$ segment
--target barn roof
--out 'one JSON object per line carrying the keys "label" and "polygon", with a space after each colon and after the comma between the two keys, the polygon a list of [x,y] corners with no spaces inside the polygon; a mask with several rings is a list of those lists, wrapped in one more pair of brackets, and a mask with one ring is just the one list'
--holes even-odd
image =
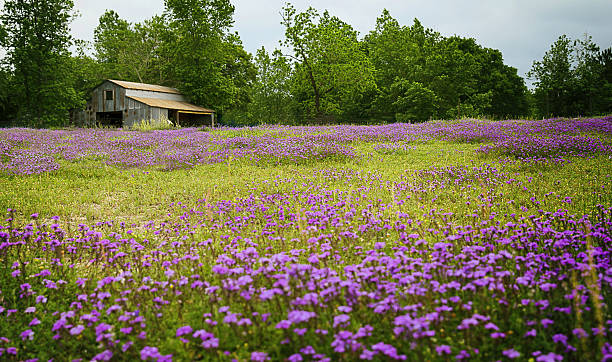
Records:
{"label": "barn roof", "polygon": [[154,107],[184,111],[188,112],[203,113],[210,114],[215,112],[213,110],[197,106],[187,102],[185,102],[170,100],[150,98],[128,96],[128,98],[132,99],[145,104],[149,106]]}
{"label": "barn roof", "polygon": [[109,79],[108,81],[118,85],[121,87],[128,89],[151,91],[164,93],[181,94],[178,89],[164,86],[156,85],[141,83],[130,82],[126,81],[114,80]]}

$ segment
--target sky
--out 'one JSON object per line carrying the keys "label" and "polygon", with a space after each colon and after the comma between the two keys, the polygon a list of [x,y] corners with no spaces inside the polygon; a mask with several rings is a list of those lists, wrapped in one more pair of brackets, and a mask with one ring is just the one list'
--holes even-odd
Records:
{"label": "sky", "polygon": [[[352,25],[363,36],[373,29],[377,18],[385,7],[403,25],[411,25],[414,18],[418,18],[425,27],[431,28],[445,36],[456,35],[475,38],[482,46],[498,49],[503,53],[505,63],[518,69],[519,75],[525,77],[534,60],[540,60],[551,45],[560,35],[565,34],[573,39],[582,38],[587,32],[602,49],[612,46],[612,0],[462,0],[316,0],[312,1],[292,0],[292,4],[299,10],[304,10],[310,6],[320,10],[327,9],[333,15]],[[280,23],[280,10],[287,0],[231,0],[236,9],[234,16],[234,30],[238,32],[247,51],[253,53],[263,45],[269,50],[278,46],[285,32]],[[81,15],[72,23],[73,34],[76,38],[93,41],[93,31],[105,9],[113,9],[123,18],[132,22],[139,22],[164,11],[163,0],[74,0],[75,8]]]}

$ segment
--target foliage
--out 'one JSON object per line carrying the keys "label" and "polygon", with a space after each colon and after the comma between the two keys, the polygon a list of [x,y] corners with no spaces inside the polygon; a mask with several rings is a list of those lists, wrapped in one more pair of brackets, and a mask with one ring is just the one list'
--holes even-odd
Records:
{"label": "foliage", "polygon": [[77,49],[70,58],[69,67],[72,72],[72,84],[81,102],[86,103],[91,97],[91,90],[103,82],[106,78],[103,64],[96,59],[88,55],[88,44],[83,41],[76,41]]}
{"label": "foliage", "polygon": [[138,122],[136,122],[132,125],[131,130],[142,132],[152,131],[159,130],[168,130],[176,128],[174,124],[168,119],[150,120],[143,119]]}
{"label": "foliage", "polygon": [[281,23],[284,27],[283,51],[259,49],[254,56],[245,51],[239,35],[232,32],[234,8],[230,0],[165,0],[165,12],[135,24],[121,18],[114,10],[106,10],[94,31],[93,57],[87,43],[71,38],[68,27],[73,16],[73,0],[7,0],[0,16],[0,45],[7,53],[0,65],[0,109],[3,125],[22,125],[40,127],[67,125],[69,110],[81,107],[90,98],[90,91],[104,79],[117,79],[178,87],[193,103],[217,110],[219,124],[232,125],[335,123],[355,123],[406,122],[488,116],[499,119],[508,117],[604,114],[612,112],[612,48],[601,50],[589,36],[574,41],[562,35],[541,60],[534,63],[529,75],[535,81],[536,89],[529,93],[516,69],[505,64],[501,51],[480,46],[475,39],[456,36],[445,37],[415,19],[411,25],[402,25],[385,9],[377,19],[375,27],[363,37],[348,23],[329,13],[310,8],[301,13],[289,2],[281,9]]}
{"label": "foliage", "polygon": [[373,66],[367,57],[357,38],[357,32],[348,24],[326,11],[321,15],[313,7],[299,14],[292,5],[286,4],[282,11],[282,24],[285,28],[285,39],[282,43],[292,49],[295,62],[294,87],[293,93],[300,105],[300,112],[321,121],[327,118],[346,118],[350,105],[356,102],[359,95],[375,87]]}
{"label": "foliage", "polygon": [[169,80],[165,73],[168,60],[162,51],[167,31],[167,24],[165,18],[161,16],[155,16],[140,23],[133,24],[123,19],[113,10],[108,10],[99,18],[99,23],[94,32],[94,45],[96,58],[103,68],[102,73],[105,79],[117,79],[144,83],[163,84],[168,84]]}
{"label": "foliage", "polygon": [[15,99],[14,95],[12,91],[14,88],[12,83],[13,81],[12,73],[0,65],[0,127],[10,126],[13,122],[7,115],[11,115],[16,113],[16,108]]}
{"label": "foliage", "polygon": [[545,54],[542,61],[534,61],[532,68],[528,75],[535,79],[534,84],[536,88],[535,92],[539,103],[539,107],[546,115],[559,114],[569,114],[570,110],[571,102],[569,98],[575,85],[571,72],[571,61],[570,57],[572,52],[571,41],[567,36],[561,35],[557,40]]}
{"label": "foliage", "polygon": [[170,38],[164,50],[172,59],[168,66],[169,72],[179,87],[194,103],[205,105],[221,113],[234,107],[245,106],[248,101],[248,94],[246,90],[255,76],[249,54],[244,51],[239,36],[228,32],[233,22],[234,6],[227,0],[166,0],[166,16],[168,20]]}
{"label": "foliage", "polygon": [[[376,69],[376,79],[379,93],[375,101],[374,114],[384,118],[403,119],[425,120],[432,117],[445,118],[473,117],[479,115],[515,116],[527,113],[525,96],[527,89],[515,69],[503,64],[502,54],[496,50],[482,47],[476,43],[474,39],[467,39],[456,36],[446,38],[431,29],[426,29],[416,18],[412,26],[401,26],[397,20],[385,9],[378,19],[375,29],[366,36],[364,41],[368,48],[370,57]],[[418,84],[423,91],[415,92],[409,97],[399,101],[407,111],[398,110],[397,90],[406,88],[408,84]]]}
{"label": "foliage", "polygon": [[544,56],[542,60],[534,62],[528,76],[534,80],[535,87],[535,95],[539,116],[575,116],[610,112],[612,108],[610,101],[612,97],[612,84],[609,79],[610,57],[610,50],[601,51],[588,34],[582,39],[573,41],[565,35],[561,35],[551,46]]}
{"label": "foliage", "polygon": [[292,108],[294,108],[291,89],[293,70],[292,66],[288,60],[279,50],[275,50],[271,56],[263,47],[258,50],[254,59],[257,75],[252,90],[252,102],[249,106],[249,112],[252,117],[266,123],[290,123],[292,120]]}
{"label": "foliage", "polygon": [[[389,88],[388,94],[384,94],[390,99],[384,99],[385,103],[391,103],[391,110],[395,112],[395,118],[397,121],[404,122],[415,120],[424,120],[431,119],[437,113],[438,103],[438,98],[434,92],[422,84],[417,82],[411,82],[405,79],[397,79]],[[379,102],[384,98],[380,97]]]}
{"label": "foliage", "polygon": [[51,0],[42,2],[34,0],[6,0],[0,16],[0,27],[5,29],[5,34],[0,38],[2,45],[7,51],[7,61],[12,72],[11,92],[15,97],[17,108],[15,116],[18,122],[37,127],[59,125],[67,120],[68,110],[82,104],[72,84],[73,82],[68,48],[72,42],[68,29],[72,16],[73,0]]}

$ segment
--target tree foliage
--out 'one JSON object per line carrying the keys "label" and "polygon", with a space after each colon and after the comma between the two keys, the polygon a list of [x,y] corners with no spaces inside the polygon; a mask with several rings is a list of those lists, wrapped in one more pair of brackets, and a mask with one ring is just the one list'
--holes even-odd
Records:
{"label": "tree foliage", "polygon": [[282,23],[285,27],[285,39],[282,43],[292,49],[295,69],[294,80],[294,92],[303,114],[321,120],[327,117],[346,118],[349,109],[358,99],[359,95],[375,87],[373,66],[358,41],[357,32],[348,24],[326,11],[322,14],[311,8],[304,12],[298,13],[292,5],[288,4],[282,10]]}
{"label": "tree foliage", "polygon": [[167,24],[163,16],[155,16],[140,23],[130,23],[122,18],[113,10],[108,10],[99,18],[99,23],[94,32],[94,41],[95,57],[102,66],[102,70],[105,78],[117,79],[147,83],[166,84],[170,81],[164,72],[168,61],[162,50],[165,42]]}
{"label": "tree foliage", "polygon": [[166,0],[166,16],[168,20],[170,38],[164,50],[172,59],[168,66],[171,76],[176,80],[178,87],[196,103],[206,105],[222,112],[237,107],[245,107],[248,102],[248,93],[246,89],[251,83],[255,73],[249,54],[244,50],[238,35],[229,32],[233,19],[234,6],[227,0]]}
{"label": "tree foliage", "polygon": [[292,66],[288,60],[279,50],[275,50],[271,55],[263,47],[258,50],[254,59],[257,73],[255,81],[252,88],[252,102],[249,107],[249,116],[252,118],[258,118],[265,123],[291,123],[293,120],[293,113],[296,109],[292,99],[291,89],[292,75],[293,70]]}
{"label": "tree foliage", "polygon": [[611,112],[612,84],[609,79],[610,65],[610,49],[601,51],[588,34],[582,39],[573,41],[565,35],[561,35],[544,55],[542,60],[534,62],[528,76],[534,80],[536,102],[538,114],[542,116],[575,116]]}
{"label": "tree foliage", "polygon": [[0,27],[4,29],[0,40],[7,53],[6,58],[11,74],[9,86],[11,94],[14,98],[15,118],[25,124],[37,127],[61,124],[67,118],[69,109],[79,105],[79,99],[72,85],[73,80],[70,64],[70,54],[68,48],[73,41],[69,33],[69,24],[73,15],[73,4],[71,0],[50,0],[46,1],[28,0],[6,0],[0,16]]}
{"label": "tree foliage", "polygon": [[0,110],[5,125],[54,126],[67,124],[69,110],[83,105],[94,87],[109,78],[178,87],[193,103],[216,110],[226,125],[273,123],[420,121],[429,119],[489,116],[500,118],[527,116],[571,116],[612,112],[612,47],[601,51],[589,36],[574,41],[562,35],[540,61],[535,61],[529,74],[537,88],[529,93],[516,69],[505,64],[501,51],[480,46],[475,39],[442,35],[415,19],[411,25],[403,25],[385,9],[377,19],[375,27],[363,37],[348,23],[326,11],[320,12],[313,7],[301,12],[288,3],[282,8],[281,17],[284,33],[280,50],[259,49],[254,56],[245,51],[240,36],[232,31],[234,10],[231,0],[165,0],[165,12],[133,24],[109,9],[99,19],[92,46],[69,36],[69,25],[73,15],[73,0],[6,0],[0,14],[0,54],[5,54],[0,65]]}
{"label": "tree foliage", "polygon": [[[376,27],[365,38],[370,58],[376,69],[376,79],[379,92],[372,108],[373,116],[391,120],[425,120],[429,118],[450,118],[484,115],[503,116],[526,114],[526,87],[515,69],[504,64],[501,53],[496,50],[482,47],[473,39],[467,39],[456,36],[445,38],[433,30],[425,28],[418,19],[414,19],[412,26],[403,26],[385,9],[377,20]],[[404,93],[409,90],[410,95]]]}

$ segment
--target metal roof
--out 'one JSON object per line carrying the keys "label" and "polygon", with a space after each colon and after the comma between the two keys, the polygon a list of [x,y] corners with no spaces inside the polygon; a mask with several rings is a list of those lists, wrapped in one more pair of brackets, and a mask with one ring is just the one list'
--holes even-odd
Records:
{"label": "metal roof", "polygon": [[181,94],[178,89],[164,86],[148,84],[131,82],[126,81],[114,80],[109,79],[108,81],[118,85],[121,87],[128,89],[151,91],[164,93]]}
{"label": "metal roof", "polygon": [[209,109],[197,106],[187,102],[176,101],[170,100],[149,98],[129,96],[126,97],[145,104],[149,106],[154,107],[183,111],[201,113],[209,114],[214,113],[214,110]]}

